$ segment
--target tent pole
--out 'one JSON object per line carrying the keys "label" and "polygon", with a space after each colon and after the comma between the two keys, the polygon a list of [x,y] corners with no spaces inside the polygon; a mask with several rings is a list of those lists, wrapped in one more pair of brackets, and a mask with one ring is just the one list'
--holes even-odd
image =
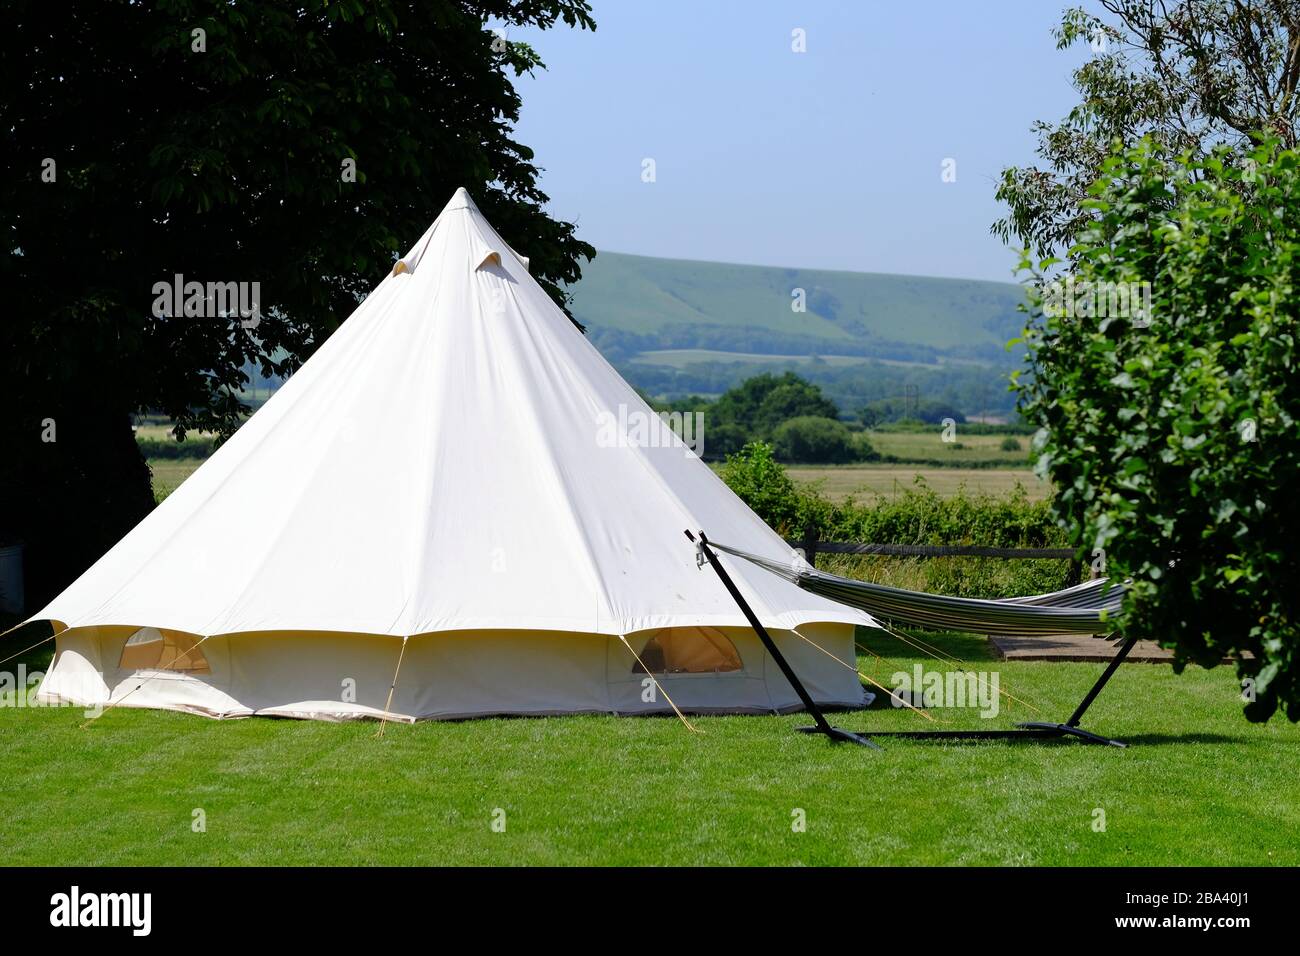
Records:
{"label": "tent pole", "polygon": [[[875,749],[880,749],[864,736],[831,726],[820,709],[779,650],[775,643],[745,600],[709,545],[706,534],[701,530],[699,534],[698,546],[790,684],[813,719],[816,726],[805,728],[799,728],[800,732],[822,734],[835,742],[850,742]],[[697,540],[688,528],[685,534],[692,542]]]}

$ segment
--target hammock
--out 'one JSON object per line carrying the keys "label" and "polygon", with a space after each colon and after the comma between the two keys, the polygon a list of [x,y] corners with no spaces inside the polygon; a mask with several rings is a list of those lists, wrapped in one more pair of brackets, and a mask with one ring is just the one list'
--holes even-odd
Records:
{"label": "hammock", "polygon": [[809,591],[862,610],[882,620],[902,625],[1003,636],[1031,637],[1070,634],[1104,635],[1114,631],[1124,592],[1124,585],[1099,578],[1057,592],[1006,599],[961,598],[919,592],[851,579],[818,570],[800,559],[782,563],[711,541],[710,547],[749,561]]}

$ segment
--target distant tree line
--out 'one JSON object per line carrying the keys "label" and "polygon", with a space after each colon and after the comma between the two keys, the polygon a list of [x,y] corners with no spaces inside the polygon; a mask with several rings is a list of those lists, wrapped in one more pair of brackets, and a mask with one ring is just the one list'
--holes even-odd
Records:
{"label": "distant tree line", "polygon": [[768,372],[747,379],[715,400],[694,396],[672,403],[673,410],[702,412],[704,416],[704,455],[711,459],[720,459],[736,452],[752,441],[769,441],[782,461],[809,463],[846,463],[870,460],[878,457],[867,440],[839,419],[840,410],[814,385],[790,371],[779,375]]}
{"label": "distant tree line", "polygon": [[877,338],[867,331],[848,339],[811,337],[805,333],[784,332],[746,325],[733,325],[679,323],[645,333],[612,328],[590,327],[587,334],[608,359],[616,364],[634,361],[641,352],[675,349],[696,349],[781,356],[817,354],[860,357],[866,359],[912,362],[934,365],[947,358],[1007,365],[1008,359],[1004,346],[988,343],[937,348],[928,345]]}
{"label": "distant tree line", "polygon": [[634,386],[677,403],[688,396],[719,395],[758,375],[791,372],[817,386],[823,394],[841,409],[854,411],[884,403],[890,406],[867,425],[871,427],[903,417],[940,421],[948,414],[933,415],[942,407],[969,417],[982,415],[1015,418],[1015,396],[1009,389],[1010,369],[970,365],[957,365],[929,368],[890,365],[877,362],[840,366],[816,361],[790,364],[785,368],[762,362],[695,362],[683,369],[638,363],[618,364],[619,372]]}

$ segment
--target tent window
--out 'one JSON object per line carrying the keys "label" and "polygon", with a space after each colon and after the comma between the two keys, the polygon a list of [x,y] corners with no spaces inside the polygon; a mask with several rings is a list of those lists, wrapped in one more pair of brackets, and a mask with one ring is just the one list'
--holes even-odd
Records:
{"label": "tent window", "polygon": [[712,628],[667,628],[655,632],[640,653],[641,663],[634,662],[632,671],[638,673],[673,674],[686,673],[718,673],[742,670],[742,661],[733,643],[719,630]]}
{"label": "tent window", "polygon": [[183,673],[210,673],[210,668],[201,648],[197,646],[201,639],[196,636],[151,628],[142,628],[133,634],[124,645],[118,667],[124,670],[167,670]]}

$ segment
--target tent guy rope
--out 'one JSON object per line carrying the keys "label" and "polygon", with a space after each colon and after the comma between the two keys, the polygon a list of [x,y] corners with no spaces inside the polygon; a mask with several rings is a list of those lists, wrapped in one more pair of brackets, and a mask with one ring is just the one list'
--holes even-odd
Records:
{"label": "tent guy rope", "polygon": [[620,634],[619,638],[628,649],[658,690],[665,698],[683,724],[693,733],[704,733],[690,723],[651,671],[644,663],[628,641],[625,636]]}
{"label": "tent guy rope", "polygon": [[397,664],[390,687],[385,705],[384,712],[375,736],[381,739],[384,735],[384,730],[389,717],[392,700],[404,657],[406,647],[410,636],[403,636]]}
{"label": "tent guy rope", "polygon": [[82,724],[80,729],[85,729],[95,721],[107,715],[107,713],[121,704],[127,699],[146,685],[166,672],[172,671],[174,665],[180,661],[186,659],[213,635],[203,636],[203,637],[180,655],[166,667],[156,668],[150,676],[142,680],[131,690],[115,701],[110,701],[102,711]]}

